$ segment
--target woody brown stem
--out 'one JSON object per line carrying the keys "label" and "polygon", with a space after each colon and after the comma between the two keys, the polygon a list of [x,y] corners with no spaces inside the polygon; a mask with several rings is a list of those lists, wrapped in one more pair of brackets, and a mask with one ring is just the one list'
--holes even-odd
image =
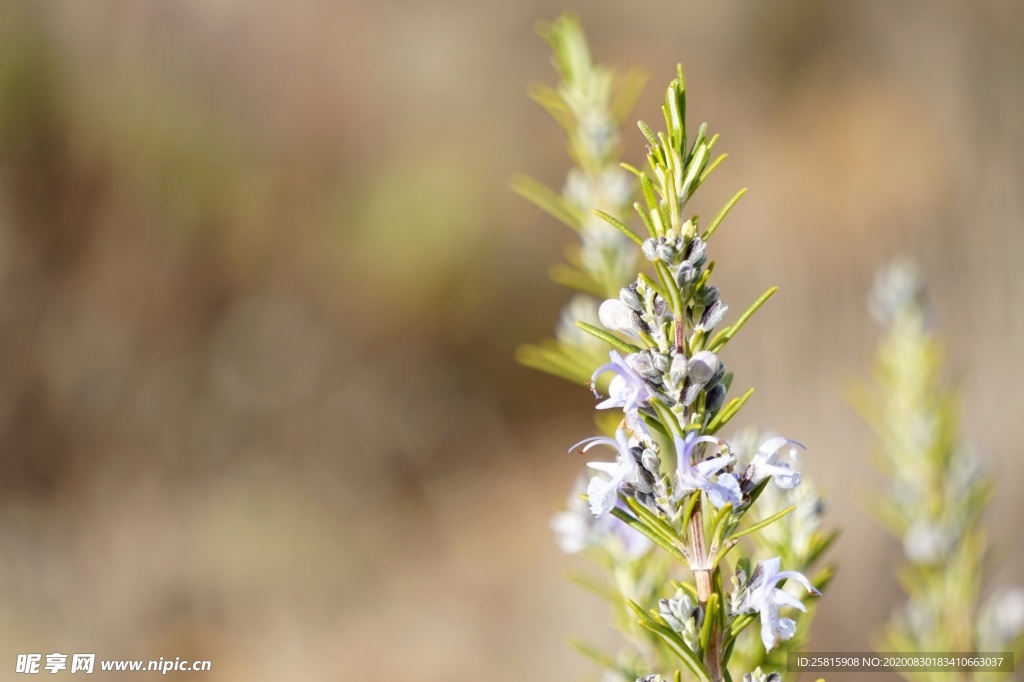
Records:
{"label": "woody brown stem", "polygon": [[681,354],[685,354],[685,325],[684,321],[681,317],[677,316],[674,319],[675,343],[677,352]]}
{"label": "woody brown stem", "polygon": [[704,657],[704,662],[712,682],[722,682],[724,678],[722,663],[722,634],[717,614],[707,613],[708,602],[714,590],[713,574],[716,568],[707,565],[707,553],[705,543],[701,500],[697,501],[690,519],[690,535],[692,542],[692,553],[694,561],[691,569],[694,576],[699,604],[704,613],[704,618],[713,618],[710,637]]}

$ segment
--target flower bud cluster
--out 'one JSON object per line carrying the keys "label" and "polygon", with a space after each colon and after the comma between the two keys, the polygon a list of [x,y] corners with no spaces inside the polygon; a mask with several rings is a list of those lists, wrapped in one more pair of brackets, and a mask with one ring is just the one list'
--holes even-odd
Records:
{"label": "flower bud cluster", "polygon": [[672,630],[680,634],[687,645],[692,649],[696,649],[699,638],[700,630],[704,620],[704,610],[699,604],[695,604],[682,590],[677,590],[673,599],[663,599],[659,601],[659,608],[660,614]]}
{"label": "flower bud cluster", "polygon": [[[704,412],[712,416],[725,402],[727,390],[724,380],[727,372],[725,364],[711,350],[699,350],[690,357],[675,342],[674,324],[685,324],[674,317],[667,301],[641,278],[622,289],[618,298],[606,300],[599,308],[599,319],[606,328],[616,331],[636,341],[647,342],[648,348],[627,356],[626,361],[646,382],[649,390],[673,406],[680,405],[689,409],[701,394],[705,393]],[[694,330],[690,343],[697,341],[697,333],[703,336],[722,320],[728,307],[718,298],[718,289],[712,286],[704,286],[696,290],[687,309],[687,320],[697,320],[688,327]]]}

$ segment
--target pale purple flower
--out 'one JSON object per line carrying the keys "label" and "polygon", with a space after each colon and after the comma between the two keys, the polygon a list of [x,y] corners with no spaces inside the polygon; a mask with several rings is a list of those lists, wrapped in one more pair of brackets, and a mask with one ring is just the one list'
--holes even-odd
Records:
{"label": "pale purple flower", "polygon": [[625,483],[636,484],[639,479],[639,467],[630,450],[628,434],[622,429],[618,429],[614,440],[607,437],[594,437],[583,440],[572,447],[570,451],[577,450],[584,452],[597,445],[608,445],[616,449],[617,455],[615,462],[591,462],[586,466],[609,475],[607,479],[600,476],[594,476],[587,487],[591,513],[598,517],[603,516],[611,511],[615,506],[619,489]]}
{"label": "pale purple flower", "polygon": [[596,409],[622,408],[627,414],[634,411],[645,404],[652,394],[647,383],[631,365],[631,361],[639,354],[631,354],[624,358],[613,349],[610,353],[610,362],[598,368],[592,376],[592,383],[601,375],[610,371],[616,375],[609,384],[609,397],[597,405]]}
{"label": "pale purple flower", "polygon": [[795,488],[800,482],[800,473],[793,469],[791,464],[780,459],[780,455],[783,448],[787,448],[790,458],[796,462],[796,446],[805,449],[800,443],[781,437],[773,437],[764,442],[759,448],[750,465],[751,469],[746,476],[756,484],[770,476],[779,487],[785,489]]}
{"label": "pale purple flower", "polygon": [[788,640],[795,634],[796,624],[792,619],[779,616],[779,608],[786,606],[791,606],[802,611],[807,611],[801,601],[776,585],[783,580],[791,579],[801,584],[811,595],[820,596],[820,594],[801,573],[794,571],[780,571],[780,558],[776,557],[771,559],[760,561],[755,568],[742,603],[741,609],[747,612],[759,612],[761,620],[761,638],[766,650],[770,650],[781,640]]}
{"label": "pale purple flower", "polygon": [[[729,473],[717,473],[730,464],[732,459],[731,455],[724,455],[693,464],[694,449],[701,443],[723,444],[719,439],[709,436],[698,436],[695,431],[689,431],[685,437],[675,436],[674,441],[677,454],[677,470],[675,486],[675,496],[677,500],[686,494],[699,490],[706,492],[713,507],[719,508],[730,502],[736,506],[741,500],[740,488],[735,476]],[[712,481],[711,476],[718,474],[716,482]]]}

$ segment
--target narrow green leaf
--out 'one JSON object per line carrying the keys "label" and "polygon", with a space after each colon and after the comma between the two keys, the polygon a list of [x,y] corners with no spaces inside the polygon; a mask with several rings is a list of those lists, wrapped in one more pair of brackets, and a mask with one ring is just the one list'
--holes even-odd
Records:
{"label": "narrow green leaf", "polygon": [[[728,153],[723,153],[714,160],[708,166],[701,174],[697,180],[697,183],[695,188],[700,186],[713,171],[728,157]],[[710,150],[710,143],[708,147]]]}
{"label": "narrow green leaf", "polygon": [[711,539],[712,545],[717,545],[720,541],[726,525],[726,521],[732,513],[733,509],[732,503],[726,503],[722,508],[718,510],[711,524]]}
{"label": "narrow green leaf", "polygon": [[717,214],[703,234],[702,239],[706,242],[717,229],[726,216],[733,207],[746,192],[748,188],[743,188],[737,192]]}
{"label": "narrow green leaf", "polygon": [[642,171],[638,169],[634,166],[628,163],[624,162],[620,162],[620,167],[621,167],[634,175],[638,178],[642,175]]}
{"label": "narrow green leaf", "polygon": [[642,246],[644,240],[634,232],[625,224],[613,216],[600,210],[594,210],[593,213],[604,220],[617,229],[638,245]]}
{"label": "narrow green leaf", "polygon": [[652,289],[665,300],[668,300],[668,294],[661,285],[644,273],[639,273],[638,278],[648,287]]}
{"label": "narrow green leaf", "polygon": [[649,216],[647,211],[642,206],[639,202],[635,202],[633,206],[636,212],[642,220],[650,235],[655,239],[657,235],[656,229]]}
{"label": "narrow green leaf", "polygon": [[676,416],[667,405],[657,398],[650,398],[649,403],[655,411],[662,422],[672,435],[683,435],[683,430]]}
{"label": "narrow green leaf", "polygon": [[717,618],[719,596],[717,592],[713,592],[710,596],[707,603],[704,614],[704,619],[701,630],[699,642],[701,651],[706,651],[710,638],[714,623]]}
{"label": "narrow green leaf", "polygon": [[690,152],[686,160],[688,166],[696,152],[701,146],[706,144],[707,138],[706,139],[707,124],[706,122],[700,124],[691,147]]}
{"label": "narrow green leaf", "polygon": [[635,514],[653,530],[661,533],[665,540],[678,546],[682,541],[677,531],[664,520],[659,517],[642,504],[633,498],[620,494],[619,497]]}
{"label": "narrow green leaf", "polygon": [[640,619],[641,623],[657,624],[655,622],[647,611],[630,599],[626,599],[627,605]]}
{"label": "narrow green leaf", "polygon": [[739,616],[730,624],[729,633],[730,638],[734,639],[749,625],[757,618],[758,614],[756,613],[752,613],[750,614],[744,614]]}
{"label": "narrow green leaf", "polygon": [[689,199],[693,192],[693,186],[697,176],[700,172],[707,156],[707,148],[706,144],[702,144],[697,150],[693,158],[689,163],[686,175],[679,193],[680,199],[685,202]]}
{"label": "narrow green leaf", "polygon": [[655,269],[659,275],[665,290],[669,296],[668,301],[676,318],[682,318],[684,307],[678,288],[667,265],[662,260],[654,260]]}
{"label": "narrow green leaf", "polygon": [[729,538],[722,546],[712,560],[712,565],[716,565],[720,563],[728,553],[740,541],[737,539]]}
{"label": "narrow green leaf", "polygon": [[659,140],[651,128],[643,121],[638,121],[637,124],[639,128],[647,139],[652,148],[652,151],[659,146]]}
{"label": "narrow green leaf", "polygon": [[639,352],[644,349],[621,340],[610,333],[600,328],[585,322],[580,321],[576,321],[576,325],[584,331],[606,342],[621,352],[627,354]]}
{"label": "narrow green leaf", "polygon": [[735,398],[726,405],[715,417],[708,425],[707,432],[712,435],[726,425],[741,409],[753,394],[755,389],[751,387],[740,398]]}
{"label": "narrow green leaf", "polygon": [[681,517],[685,528],[687,524],[692,516],[697,503],[701,500],[701,493],[699,490],[689,495],[683,507],[683,513]]}
{"label": "narrow green leaf", "polygon": [[743,326],[758,309],[773,295],[777,292],[778,287],[771,287],[764,293],[739,317],[735,323],[715,336],[708,347],[713,351],[717,353]]}
{"label": "narrow green leaf", "polygon": [[[640,178],[641,190],[649,212],[653,214],[658,209],[658,200],[654,188],[653,183],[649,176],[645,173],[641,173]],[[655,234],[654,237],[660,236],[659,234]]]}
{"label": "narrow green leaf", "polygon": [[644,413],[640,412],[640,416],[646,425],[654,429],[666,437],[671,437],[671,435],[663,424],[658,420]]}
{"label": "narrow green leaf", "polygon": [[792,505],[780,511],[732,535],[728,540],[737,540],[742,537],[755,532],[771,524],[787,515],[797,508]]}
{"label": "narrow green leaf", "polygon": [[535,205],[539,208],[576,231],[580,231],[583,221],[583,217],[580,211],[571,205],[560,195],[538,181],[525,175],[516,175],[511,182],[511,189],[515,192]]}
{"label": "narrow green leaf", "polygon": [[687,559],[678,548],[664,540],[659,533],[649,528],[648,526],[619,507],[615,507],[610,511],[614,516],[644,535],[679,561],[685,563]]}
{"label": "narrow green leaf", "polygon": [[[664,152],[666,152],[672,148],[667,137],[665,134],[659,131],[657,134],[659,142],[659,149]],[[666,167],[670,167],[670,159],[662,154],[663,165]]]}
{"label": "narrow green leaf", "polygon": [[674,142],[678,142],[680,139],[679,134],[682,132],[683,124],[679,107],[679,103],[674,86],[670,85],[666,94],[667,111],[666,121],[668,128],[673,134]]}
{"label": "narrow green leaf", "polygon": [[[671,217],[669,213],[668,207],[666,202],[663,200],[658,203],[658,216],[660,217],[661,233],[663,235],[667,233],[667,231],[671,226]],[[657,220],[655,224],[659,224]]]}
{"label": "narrow green leaf", "polygon": [[677,64],[676,95],[678,102],[678,106],[680,113],[680,118],[683,123],[680,138],[680,144],[679,149],[685,150],[687,141],[686,130],[686,102],[685,79],[683,69],[681,64]]}

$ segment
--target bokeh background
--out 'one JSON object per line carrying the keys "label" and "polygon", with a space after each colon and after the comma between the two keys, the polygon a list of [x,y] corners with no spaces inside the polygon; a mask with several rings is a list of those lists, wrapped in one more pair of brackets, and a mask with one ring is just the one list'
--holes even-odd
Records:
{"label": "bokeh background", "polygon": [[[534,24],[567,8],[554,2],[246,2],[219,0],[49,2],[1,0],[0,28],[0,670],[12,677],[16,652],[95,652],[102,658],[202,658],[214,661],[204,680],[558,680],[594,673],[562,640],[568,632],[609,640],[603,607],[561,578],[574,561],[558,553],[546,524],[583,464],[565,448],[592,431],[588,391],[514,365],[514,347],[548,336],[567,293],[545,279],[573,235],[507,190],[510,176],[524,170],[558,187],[568,166],[561,131],[524,93],[529,82],[555,80]],[[1000,481],[990,518],[1000,579],[1021,581],[1021,464],[1024,324],[1024,5],[1014,0],[977,2],[601,2],[577,4],[599,59],[622,70],[639,64],[652,78],[635,114],[651,121],[677,61],[687,66],[691,120],[708,120],[731,156],[696,201],[706,214],[743,185],[751,189],[716,238],[718,285],[736,307],[777,283],[782,291],[727,351],[740,383],[760,389],[741,420],[797,437],[811,449],[804,466],[831,500],[830,522],[845,532],[833,554],[842,570],[820,607],[813,649],[864,650],[899,598],[891,567],[900,550],[868,516],[873,485],[867,429],[844,403],[843,390],[865,374],[877,334],[864,305],[873,269],[897,254],[914,255],[928,276],[938,321],[948,341],[950,379],[962,389],[964,433],[989,457]],[[628,132],[627,159],[642,159],[641,136]]]}

